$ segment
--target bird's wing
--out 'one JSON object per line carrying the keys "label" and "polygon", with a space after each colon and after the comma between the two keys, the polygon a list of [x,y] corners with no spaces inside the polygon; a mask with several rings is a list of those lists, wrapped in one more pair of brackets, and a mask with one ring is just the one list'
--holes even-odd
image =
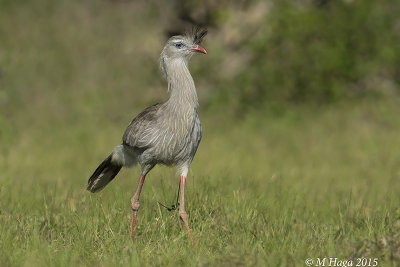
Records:
{"label": "bird's wing", "polygon": [[123,144],[136,148],[144,148],[148,147],[151,143],[151,136],[152,130],[154,126],[157,122],[157,118],[158,118],[157,114],[162,104],[156,104],[149,107],[144,110],[134,118],[127,128],[123,136]]}

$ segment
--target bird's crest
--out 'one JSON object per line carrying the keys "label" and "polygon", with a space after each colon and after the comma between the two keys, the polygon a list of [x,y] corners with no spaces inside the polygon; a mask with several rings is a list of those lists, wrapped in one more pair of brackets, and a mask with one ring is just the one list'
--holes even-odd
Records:
{"label": "bird's crest", "polygon": [[193,39],[193,43],[196,44],[200,44],[205,36],[207,35],[208,31],[208,30],[199,26],[193,26],[191,30],[186,32],[186,36],[187,36]]}

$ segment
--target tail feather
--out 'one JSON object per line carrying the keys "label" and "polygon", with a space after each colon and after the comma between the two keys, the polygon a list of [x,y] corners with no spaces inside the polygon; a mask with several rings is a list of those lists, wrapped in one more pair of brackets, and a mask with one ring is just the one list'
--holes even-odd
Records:
{"label": "tail feather", "polygon": [[120,165],[112,161],[112,154],[110,154],[97,168],[89,179],[88,182],[87,190],[88,190],[93,193],[99,191],[105,187],[108,183],[114,179],[114,178],[119,172],[122,167],[122,165]]}

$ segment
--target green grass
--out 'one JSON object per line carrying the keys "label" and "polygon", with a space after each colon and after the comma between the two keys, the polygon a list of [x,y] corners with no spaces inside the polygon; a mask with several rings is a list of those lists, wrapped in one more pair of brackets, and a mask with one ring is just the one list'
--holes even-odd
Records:
{"label": "green grass", "polygon": [[220,266],[243,265],[272,266],[303,265],[307,257],[334,257],[348,259],[362,255],[379,260],[379,267],[399,261],[399,244],[394,237],[399,235],[400,149],[400,118],[391,115],[400,112],[397,102],[389,103],[380,101],[374,104],[370,102],[353,106],[346,104],[331,107],[314,114],[308,109],[297,109],[276,118],[257,112],[235,123],[227,121],[220,126],[204,111],[204,138],[192,167],[187,186],[187,208],[196,246],[191,247],[176,212],[169,212],[158,205],[158,201],[168,205],[173,203],[179,179],[174,170],[159,166],[149,174],[141,199],[137,238],[133,241],[129,239],[130,199],[135,189],[139,173],[138,169],[124,170],[102,193],[94,194],[85,191],[86,180],[97,165],[119,140],[124,125],[110,121],[98,126],[85,126],[85,120],[72,127],[61,123],[48,135],[46,127],[38,129],[33,125],[26,131],[19,133],[16,141],[2,153],[0,200],[0,266],[44,265],[57,266],[81,265],[130,266]]}
{"label": "green grass", "polygon": [[141,197],[141,208],[138,214],[137,238],[133,241],[129,238],[130,199],[136,188],[139,169],[122,170],[118,177],[99,194],[91,194],[85,190],[87,179],[112,148],[120,142],[122,133],[131,118],[146,106],[165,98],[165,85],[157,77],[157,57],[163,42],[160,25],[164,25],[163,19],[153,8],[133,1],[30,1],[26,2],[0,0],[0,266],[303,266],[306,258],[331,257],[350,259],[357,257],[378,258],[380,266],[400,265],[400,115],[400,100],[394,97],[390,100],[375,99],[334,104],[320,108],[292,107],[277,111],[268,107],[239,116],[231,113],[232,107],[209,102],[213,93],[219,91],[208,81],[210,64],[216,64],[227,55],[217,34],[212,29],[205,43],[209,53],[206,57],[193,57],[191,67],[199,91],[204,137],[190,170],[187,184],[186,207],[196,246],[191,248],[176,211],[171,213],[159,206],[158,202],[170,205],[174,202],[179,179],[176,170],[158,166],[148,176]]}

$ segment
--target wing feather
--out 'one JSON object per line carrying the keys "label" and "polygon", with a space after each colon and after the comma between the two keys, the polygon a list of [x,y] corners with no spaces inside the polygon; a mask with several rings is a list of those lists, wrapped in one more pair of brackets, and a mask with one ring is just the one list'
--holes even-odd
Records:
{"label": "wing feather", "polygon": [[144,110],[134,118],[127,128],[123,136],[123,144],[135,148],[144,148],[148,147],[151,143],[152,135],[151,133],[157,123],[157,118],[158,118],[157,114],[162,104],[156,104],[149,107]]}

